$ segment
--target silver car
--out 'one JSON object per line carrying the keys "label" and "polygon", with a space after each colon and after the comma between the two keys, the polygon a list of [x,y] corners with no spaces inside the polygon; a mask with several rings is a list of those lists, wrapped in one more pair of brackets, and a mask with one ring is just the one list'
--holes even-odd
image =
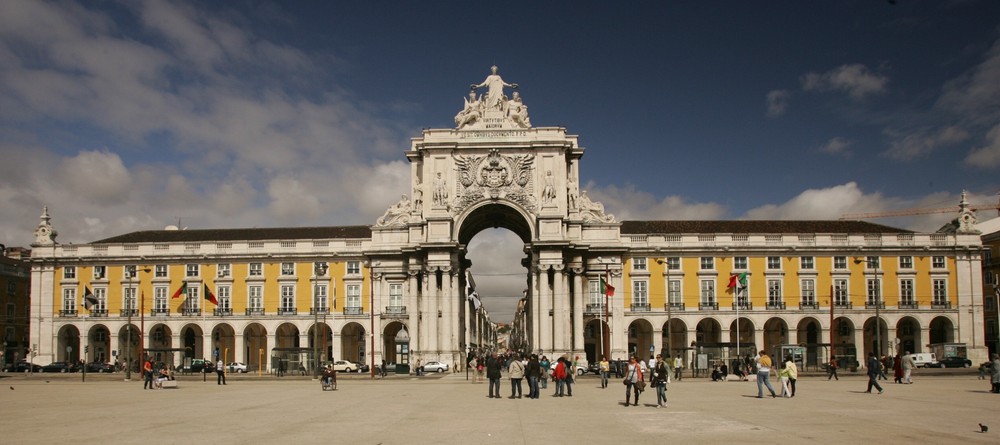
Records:
{"label": "silver car", "polygon": [[432,361],[423,365],[423,372],[445,372],[449,370],[448,364],[436,361]]}

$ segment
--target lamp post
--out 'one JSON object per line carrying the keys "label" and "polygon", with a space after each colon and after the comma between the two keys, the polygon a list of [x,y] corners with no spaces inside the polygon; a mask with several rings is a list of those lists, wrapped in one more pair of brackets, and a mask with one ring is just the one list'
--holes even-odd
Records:
{"label": "lamp post", "polygon": [[318,281],[320,276],[325,276],[328,269],[327,263],[323,262],[316,262],[314,265],[314,299],[313,303],[314,323],[314,329],[313,342],[315,370],[314,371],[314,380],[319,378],[320,365],[319,358],[319,340],[320,336],[319,315],[320,310],[319,299],[319,292]]}
{"label": "lamp post", "polygon": [[370,303],[369,307],[370,311],[370,351],[371,349],[370,358],[370,372],[371,380],[374,380],[375,376],[375,343],[374,339],[375,327],[374,284],[374,267],[380,266],[380,262],[376,261],[368,261],[369,274],[370,282]]}
{"label": "lamp post", "polygon": [[866,285],[866,290],[871,290],[873,294],[873,302],[875,306],[876,314],[875,328],[876,340],[876,356],[880,361],[882,356],[881,329],[880,307],[881,305],[881,287],[878,282],[878,273],[877,269],[871,268],[872,264],[867,259],[855,258],[854,260],[855,264],[865,263],[865,270],[863,274],[867,281],[867,273],[868,269],[874,269],[874,277],[870,288]]}

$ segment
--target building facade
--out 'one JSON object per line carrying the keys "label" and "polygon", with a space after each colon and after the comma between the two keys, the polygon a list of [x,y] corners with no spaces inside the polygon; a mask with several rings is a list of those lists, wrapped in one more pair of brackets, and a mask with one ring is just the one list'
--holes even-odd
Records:
{"label": "building facade", "polygon": [[0,356],[0,367],[24,359],[30,350],[29,333],[29,319],[31,315],[30,304],[30,268],[29,263],[25,261],[30,252],[20,248],[6,248],[0,244],[0,308],[3,312],[0,316],[0,332],[3,336],[2,340],[3,344]]}
{"label": "building facade", "polygon": [[867,352],[926,351],[932,343],[966,343],[971,357],[984,354],[982,319],[971,312],[982,299],[981,246],[972,213],[964,209],[962,226],[950,233],[917,233],[864,222],[838,221],[618,221],[580,188],[579,166],[586,149],[562,127],[532,127],[521,97],[508,98],[496,69],[481,85],[489,92],[470,94],[452,129],[425,129],[405,154],[411,165],[411,190],[370,226],[296,228],[145,231],[78,245],[57,244],[47,211],[42,215],[32,253],[33,303],[32,336],[37,335],[42,362],[62,359],[115,360],[147,353],[177,366],[182,359],[220,356],[268,371],[280,357],[310,367],[316,357],[368,361],[465,363],[465,355],[496,340],[495,325],[468,295],[467,273],[475,267],[465,256],[469,241],[482,230],[501,227],[513,232],[523,241],[526,293],[516,324],[524,350],[550,355],[578,355],[590,362],[603,354],[616,358],[653,352],[702,354],[718,360],[748,350],[801,344],[813,365],[834,356],[855,357]]}

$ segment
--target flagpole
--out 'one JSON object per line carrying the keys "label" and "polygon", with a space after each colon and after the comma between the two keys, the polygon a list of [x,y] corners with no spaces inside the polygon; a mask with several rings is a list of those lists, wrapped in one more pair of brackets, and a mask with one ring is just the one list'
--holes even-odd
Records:
{"label": "flagpole", "polygon": [[739,282],[739,276],[735,275],[736,280],[736,284],[734,287],[734,294],[736,306],[736,343],[737,347],[736,352],[737,357],[741,356],[740,355],[740,340],[741,332],[739,326],[740,316],[739,311],[741,305],[739,301],[739,293],[740,289]]}

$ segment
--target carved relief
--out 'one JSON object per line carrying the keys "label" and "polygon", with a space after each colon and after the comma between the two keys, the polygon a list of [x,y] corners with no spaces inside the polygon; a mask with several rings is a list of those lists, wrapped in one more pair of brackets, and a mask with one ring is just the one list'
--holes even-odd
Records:
{"label": "carved relief", "polygon": [[591,201],[587,194],[586,190],[581,192],[581,193],[577,202],[581,216],[585,222],[590,222],[611,223],[615,222],[614,216],[610,214],[605,214],[605,209],[602,203]]}
{"label": "carved relief", "polygon": [[499,149],[492,149],[487,156],[456,156],[455,160],[461,189],[452,203],[453,211],[457,213],[475,203],[485,199],[507,199],[517,203],[534,213],[536,205],[530,179],[534,159],[534,155],[501,155]]}

